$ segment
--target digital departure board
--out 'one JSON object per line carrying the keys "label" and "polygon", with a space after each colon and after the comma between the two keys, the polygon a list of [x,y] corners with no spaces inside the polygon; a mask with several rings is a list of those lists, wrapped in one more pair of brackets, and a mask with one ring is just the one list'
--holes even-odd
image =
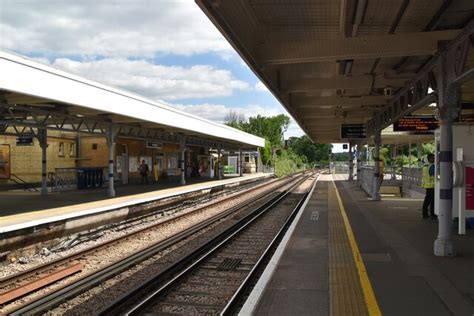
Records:
{"label": "digital departure board", "polygon": [[341,138],[346,139],[366,138],[366,128],[365,124],[341,124]]}
{"label": "digital departure board", "polygon": [[393,124],[393,131],[407,131],[424,132],[428,132],[433,131],[439,127],[439,121],[433,116],[408,116],[400,119]]}

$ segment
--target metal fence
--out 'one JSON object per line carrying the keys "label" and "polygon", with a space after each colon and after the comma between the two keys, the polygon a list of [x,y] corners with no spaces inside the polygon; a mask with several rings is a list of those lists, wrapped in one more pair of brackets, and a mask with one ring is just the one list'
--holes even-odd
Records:
{"label": "metal fence", "polygon": [[77,169],[75,168],[56,168],[54,174],[54,191],[62,191],[73,190],[77,189]]}
{"label": "metal fence", "polygon": [[349,172],[349,163],[347,162],[342,162],[338,161],[340,162],[331,162],[330,165],[330,169],[331,173],[340,174],[348,174]]}
{"label": "metal fence", "polygon": [[274,173],[274,168],[273,166],[269,166],[265,165],[261,164],[263,165],[259,165],[258,172],[267,173]]}
{"label": "metal fence", "polygon": [[422,167],[403,167],[402,170],[402,175],[403,191],[404,195],[413,195],[412,192],[424,193],[424,189],[421,187],[422,177]]}
{"label": "metal fence", "polygon": [[373,186],[374,168],[373,166],[369,166],[365,165],[367,166],[361,166],[360,171],[360,175],[358,179],[357,180],[359,184],[362,188],[367,194],[371,195],[373,191]]}

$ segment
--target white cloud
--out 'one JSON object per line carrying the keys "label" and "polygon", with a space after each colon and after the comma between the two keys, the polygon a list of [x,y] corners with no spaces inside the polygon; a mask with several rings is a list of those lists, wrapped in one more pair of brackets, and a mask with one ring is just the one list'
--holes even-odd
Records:
{"label": "white cloud", "polygon": [[259,80],[259,82],[255,84],[255,90],[258,91],[264,92],[268,92],[268,90],[266,86],[261,82]]}
{"label": "white cloud", "polygon": [[243,81],[233,78],[230,71],[216,68],[208,65],[194,65],[189,67],[156,65],[145,60],[130,60],[121,58],[97,60],[80,62],[64,58],[58,58],[53,62],[52,66],[80,76],[122,89],[128,90],[152,99],[175,100],[191,98],[202,98],[223,97],[232,95],[235,91],[251,89],[250,85]]}
{"label": "white cloud", "polygon": [[53,0],[33,1],[1,0],[0,8],[0,48],[13,50],[24,54],[38,52],[51,55],[71,54],[83,57],[96,55],[117,57],[138,56],[152,57],[156,54],[170,54],[187,55],[214,52],[226,59],[237,56],[230,45],[199,8],[196,4],[190,1],[148,1],[144,0],[126,1],[101,1],[85,0],[65,1]]}
{"label": "white cloud", "polygon": [[[226,116],[231,110],[238,113],[244,114],[247,120],[251,116],[255,116],[259,115],[266,116],[273,116],[281,114],[289,115],[284,109],[280,108],[253,104],[237,107],[232,107],[220,104],[210,104],[208,103],[188,105],[182,104],[176,104],[168,103],[168,105],[175,107],[181,110],[219,123],[223,123]],[[294,136],[302,136],[304,133],[293,119],[291,119],[287,132],[285,134],[285,139]]]}
{"label": "white cloud", "polygon": [[259,115],[266,116],[272,116],[277,115],[282,113],[278,108],[259,105],[248,105],[237,107],[233,107],[220,104],[211,104],[207,103],[199,104],[178,104],[168,103],[169,105],[192,114],[214,121],[219,123],[223,123],[227,114],[232,111],[243,114],[247,120],[249,116],[255,116]]}

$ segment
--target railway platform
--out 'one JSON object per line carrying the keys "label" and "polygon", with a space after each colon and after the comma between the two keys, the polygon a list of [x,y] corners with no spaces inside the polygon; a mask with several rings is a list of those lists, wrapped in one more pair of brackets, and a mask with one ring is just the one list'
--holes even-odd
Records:
{"label": "railway platform", "polygon": [[89,229],[141,215],[154,208],[163,207],[189,199],[203,197],[216,192],[243,185],[251,185],[274,176],[267,173],[256,173],[217,180],[204,179],[191,182],[184,186],[176,186],[176,183],[170,184],[148,185],[133,185],[118,187],[116,198],[103,199],[103,189],[64,192],[45,196],[28,192],[1,192],[0,233],[0,254],[19,247],[27,247],[29,243],[33,244],[35,240],[54,238]]}
{"label": "railway platform", "polygon": [[440,315],[474,315],[474,276],[472,268],[474,264],[474,231],[470,228],[464,236],[455,235],[455,242],[459,251],[458,256],[451,258],[434,256],[432,251],[437,232],[437,220],[421,219],[421,200],[395,197],[383,197],[382,201],[373,201],[357,186],[355,181],[347,181],[343,175],[323,175],[315,187],[305,208],[289,232],[270,262],[242,310],[243,314],[268,315]]}

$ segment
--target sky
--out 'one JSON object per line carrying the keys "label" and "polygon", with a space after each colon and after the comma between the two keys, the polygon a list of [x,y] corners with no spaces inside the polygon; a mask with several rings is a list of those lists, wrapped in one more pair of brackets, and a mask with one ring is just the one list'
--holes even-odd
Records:
{"label": "sky", "polygon": [[[246,117],[259,115],[272,116],[287,112],[259,80],[210,21],[192,0],[113,0],[77,0],[73,1],[61,0],[0,0],[0,49],[26,56],[59,69],[111,86],[133,92],[153,100],[158,101],[210,120],[222,123],[230,110],[242,114]],[[292,119],[284,138],[305,134]]]}

